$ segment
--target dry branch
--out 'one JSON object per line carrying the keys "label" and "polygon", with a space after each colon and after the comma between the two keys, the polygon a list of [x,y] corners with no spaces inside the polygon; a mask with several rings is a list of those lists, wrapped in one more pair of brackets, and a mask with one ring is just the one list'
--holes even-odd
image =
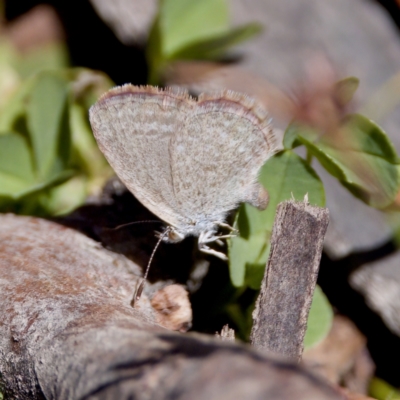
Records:
{"label": "dry branch", "polygon": [[0,363],[1,385],[5,390],[6,398],[31,399],[114,399],[232,399],[342,399],[341,395],[304,369],[279,359],[267,357],[243,345],[227,343],[205,335],[180,333],[169,331],[154,323],[156,312],[145,292],[140,301],[140,308],[134,309],[129,305],[137,278],[138,268],[124,257],[105,250],[97,243],[71,229],[41,219],[3,215],[0,219],[0,292],[2,300],[0,304]]}
{"label": "dry branch", "polygon": [[271,248],[269,258],[262,283],[261,290],[253,316],[254,320],[251,336],[252,343],[255,347],[273,352],[300,361],[303,350],[303,342],[307,324],[308,315],[317,278],[325,233],[329,222],[329,215],[327,209],[310,206],[305,199],[305,202],[298,202],[290,201],[282,203],[278,206],[271,240]]}

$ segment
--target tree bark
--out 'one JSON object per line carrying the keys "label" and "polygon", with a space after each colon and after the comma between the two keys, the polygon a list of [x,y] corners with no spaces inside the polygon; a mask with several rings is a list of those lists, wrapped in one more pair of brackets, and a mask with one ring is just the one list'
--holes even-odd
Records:
{"label": "tree bark", "polygon": [[153,308],[146,289],[136,308],[131,308],[130,303],[139,276],[139,269],[126,258],[103,249],[99,244],[77,232],[54,223],[35,218],[4,215],[0,217],[0,292],[2,300],[0,304],[0,361],[1,385],[6,398],[74,400],[79,399],[205,399],[321,399],[339,399],[343,398],[335,389],[298,366],[258,352],[244,345],[223,342],[210,336],[195,334],[182,334],[168,330],[155,323],[158,311]]}
{"label": "tree bark", "polygon": [[317,279],[324,238],[329,220],[329,214],[327,209],[311,206],[306,201],[302,202],[287,201],[278,205],[272,234],[270,254],[253,317],[254,321],[251,336],[251,342],[256,348],[263,349],[300,361],[303,350],[303,344],[307,323],[308,316]]}

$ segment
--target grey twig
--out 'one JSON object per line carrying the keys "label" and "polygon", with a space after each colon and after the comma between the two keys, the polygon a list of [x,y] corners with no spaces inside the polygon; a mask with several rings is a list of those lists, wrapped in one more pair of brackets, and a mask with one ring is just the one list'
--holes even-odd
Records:
{"label": "grey twig", "polygon": [[305,198],[304,202],[287,201],[278,205],[272,234],[270,254],[263,280],[260,293],[253,316],[254,321],[251,336],[251,342],[255,347],[265,349],[288,357],[295,360],[300,361],[303,350],[303,342],[307,324],[308,315],[317,278],[325,233],[329,222],[328,209],[310,206]]}

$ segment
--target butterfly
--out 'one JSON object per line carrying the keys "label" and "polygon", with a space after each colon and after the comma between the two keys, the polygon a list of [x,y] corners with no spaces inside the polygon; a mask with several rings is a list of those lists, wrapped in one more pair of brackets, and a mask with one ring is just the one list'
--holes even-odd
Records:
{"label": "butterfly", "polygon": [[[168,242],[178,242],[189,236],[198,236],[198,247],[202,252],[226,259],[226,255],[209,247],[210,243],[234,236],[234,229],[226,223],[227,215],[241,203],[246,202],[262,210],[268,204],[268,193],[257,179],[260,169],[269,158],[281,149],[281,141],[271,126],[267,111],[253,99],[245,95],[227,90],[216,93],[202,94],[196,99],[190,96],[186,90],[179,88],[162,89],[150,86],[135,86],[128,84],[108,91],[91,108],[89,114],[91,126],[100,149],[120,179],[142,204],[170,226],[163,233],[162,239]],[[218,234],[221,228],[230,229],[230,234]]]}

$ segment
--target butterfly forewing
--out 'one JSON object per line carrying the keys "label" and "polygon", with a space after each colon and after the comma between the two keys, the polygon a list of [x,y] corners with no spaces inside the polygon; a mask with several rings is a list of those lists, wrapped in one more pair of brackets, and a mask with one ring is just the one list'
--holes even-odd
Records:
{"label": "butterfly forewing", "polygon": [[175,226],[180,224],[180,217],[175,200],[173,188],[170,164],[169,144],[171,136],[177,132],[184,123],[186,103],[185,95],[166,97],[166,93],[155,90],[146,91],[142,88],[128,85],[111,90],[90,109],[90,121],[97,141],[101,150],[117,174],[131,192],[151,211],[167,222]]}

